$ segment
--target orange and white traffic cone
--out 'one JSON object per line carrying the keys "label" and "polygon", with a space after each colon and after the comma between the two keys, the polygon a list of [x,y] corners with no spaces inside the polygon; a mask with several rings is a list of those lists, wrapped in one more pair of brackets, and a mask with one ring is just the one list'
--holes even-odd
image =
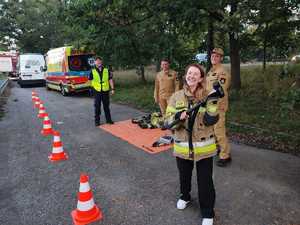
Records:
{"label": "orange and white traffic cone", "polygon": [[50,161],[54,161],[67,160],[68,158],[67,154],[64,151],[62,143],[60,139],[60,133],[57,131],[53,131],[54,140],[53,143],[52,148],[52,152],[48,157]]}
{"label": "orange and white traffic cone", "polygon": [[41,103],[39,107],[38,119],[39,118],[45,118],[43,117],[47,116],[47,114],[45,110],[45,108],[42,103]]}
{"label": "orange and white traffic cone", "polygon": [[41,102],[42,104],[42,101],[37,97],[34,103],[34,108],[39,108]]}
{"label": "orange and white traffic cone", "polygon": [[85,225],[102,219],[103,217],[101,210],[95,205],[92,192],[89,183],[89,179],[87,175],[85,174],[81,174],[80,179],[80,184],[78,196],[77,209],[73,210],[71,213],[72,218],[75,225]]}
{"label": "orange and white traffic cone", "polygon": [[38,96],[36,92],[34,91],[32,91],[32,100],[36,99],[34,98]]}
{"label": "orange and white traffic cone", "polygon": [[41,101],[40,100],[38,96],[33,96],[32,100],[33,104],[33,108],[35,108],[35,105],[37,101]]}
{"label": "orange and white traffic cone", "polygon": [[35,103],[35,102],[38,98],[38,96],[37,95],[33,95],[32,98],[33,103]]}
{"label": "orange and white traffic cone", "polygon": [[41,130],[41,134],[45,136],[50,135],[54,134],[53,133],[53,131],[50,119],[49,118],[47,114],[44,118],[43,125],[43,129]]}

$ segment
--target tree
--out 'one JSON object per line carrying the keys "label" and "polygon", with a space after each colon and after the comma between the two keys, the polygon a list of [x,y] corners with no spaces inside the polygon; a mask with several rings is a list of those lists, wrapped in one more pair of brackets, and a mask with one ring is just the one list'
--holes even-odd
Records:
{"label": "tree", "polygon": [[249,16],[252,25],[255,27],[254,34],[257,38],[259,46],[262,50],[263,54],[263,69],[267,68],[266,67],[266,63],[268,55],[268,48],[270,53],[269,55],[273,58],[277,55],[281,55],[283,59],[288,56],[289,47],[292,43],[291,39],[298,23],[294,20],[290,20],[294,14],[297,7],[297,3],[292,1],[277,0],[267,1],[260,0],[253,4]]}
{"label": "tree", "polygon": [[15,0],[8,1],[4,0],[0,0],[0,47],[4,48],[3,49],[3,50],[7,50],[11,44],[12,40],[17,37],[19,31],[17,26],[16,15],[18,14],[19,10],[19,1]]}
{"label": "tree", "polygon": [[1,8],[0,20],[1,24],[0,33],[0,40],[8,36],[8,40],[15,39],[18,46],[22,52],[35,52],[44,53],[51,48],[60,46],[64,44],[64,22],[61,16],[63,12],[63,2],[56,0],[41,0],[37,1],[33,0],[25,0],[21,1],[17,0],[2,0],[0,4]]}

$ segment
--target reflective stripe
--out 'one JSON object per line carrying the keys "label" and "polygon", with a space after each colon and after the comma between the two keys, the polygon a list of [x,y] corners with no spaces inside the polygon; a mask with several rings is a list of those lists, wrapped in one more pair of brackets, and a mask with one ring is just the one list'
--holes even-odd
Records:
{"label": "reflective stripe", "polygon": [[86,183],[80,183],[79,193],[80,192],[86,192],[90,191],[90,186],[88,182],[84,182]]}
{"label": "reflective stripe", "polygon": [[[208,140],[200,142],[193,142],[193,149],[195,156],[212,154],[213,153],[216,151],[216,146],[215,139],[213,138],[208,139]],[[187,156],[189,155],[189,146],[188,142],[180,142],[175,140],[174,145],[174,152],[180,154]]]}
{"label": "reflective stripe", "polygon": [[196,147],[194,150],[195,155],[200,155],[205,154],[205,155],[210,153],[214,153],[215,152],[217,147],[215,143],[204,147]]}
{"label": "reflective stripe", "polygon": [[[193,146],[196,147],[201,147],[215,143],[215,138],[209,138],[208,140],[199,142],[193,142]],[[189,146],[188,142],[184,142],[178,141],[175,140],[175,144],[181,147],[189,147]]]}
{"label": "reflective stripe", "polygon": [[[194,154],[197,155],[206,155],[212,153],[214,153],[216,150],[216,144],[214,143],[209,145],[201,147],[194,147]],[[189,149],[188,147],[184,147],[180,146],[175,143],[174,146],[174,152],[177,153],[184,155],[189,155]]]}
{"label": "reflective stripe", "polygon": [[176,108],[171,106],[167,106],[166,113],[176,113],[177,112]]}
{"label": "reflective stripe", "polygon": [[52,149],[52,153],[59,153],[63,152],[63,147],[53,147]]}
{"label": "reflective stripe", "polygon": [[91,210],[94,206],[94,202],[93,198],[88,201],[84,202],[78,201],[77,204],[77,209],[81,211],[86,211]]}
{"label": "reflective stripe", "polygon": [[217,112],[217,106],[215,105],[210,105],[207,107],[207,111],[213,113]]}
{"label": "reflective stripe", "polygon": [[172,114],[182,111],[187,110],[187,108],[186,107],[176,108],[171,106],[167,106],[166,113],[168,114]]}
{"label": "reflective stripe", "polygon": [[54,136],[54,141],[52,142],[60,142],[60,136]]}
{"label": "reflective stripe", "polygon": [[46,129],[52,128],[51,125],[52,124],[44,124],[43,128]]}
{"label": "reflective stripe", "polygon": [[206,112],[206,108],[201,106],[198,111],[198,113],[202,113]]}

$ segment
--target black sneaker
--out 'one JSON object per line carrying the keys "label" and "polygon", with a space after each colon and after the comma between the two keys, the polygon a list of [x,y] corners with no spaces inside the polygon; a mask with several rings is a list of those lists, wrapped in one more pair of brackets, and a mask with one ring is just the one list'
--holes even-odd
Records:
{"label": "black sneaker", "polygon": [[222,167],[226,167],[232,160],[230,156],[229,158],[225,159],[219,159],[217,162],[217,166]]}
{"label": "black sneaker", "polygon": [[95,122],[95,126],[97,127],[100,126],[100,122]]}
{"label": "black sneaker", "polygon": [[110,120],[111,121],[107,121],[107,124],[114,124],[114,121]]}

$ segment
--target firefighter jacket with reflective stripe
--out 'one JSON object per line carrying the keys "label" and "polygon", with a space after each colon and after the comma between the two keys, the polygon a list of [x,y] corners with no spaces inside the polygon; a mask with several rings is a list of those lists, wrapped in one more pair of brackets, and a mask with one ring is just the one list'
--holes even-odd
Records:
{"label": "firefighter jacket with reflective stripe", "polygon": [[91,86],[97,91],[99,92],[102,91],[109,91],[109,73],[107,68],[104,68],[102,74],[102,80],[100,75],[96,69],[92,69],[92,72],[93,78],[91,82]]}
{"label": "firefighter jacket with reflective stripe", "polygon": [[220,111],[226,112],[228,109],[228,93],[231,81],[231,75],[226,70],[221,63],[217,65],[214,65],[208,73],[207,72],[206,79],[206,85],[207,83],[206,89],[210,91],[213,89],[213,83],[217,81],[222,85],[224,92],[225,96],[221,99],[218,102],[218,107]]}
{"label": "firefighter jacket with reflective stripe", "polygon": [[[195,120],[194,124],[192,128],[192,150],[189,144],[189,135],[186,129],[188,126],[188,121],[182,121],[175,127],[174,132],[174,155],[181,158],[198,161],[198,160],[211,157],[216,154],[216,144],[214,132],[213,127],[213,123],[208,126],[206,121],[205,121],[207,117],[214,118],[218,118],[217,101],[210,101],[204,106],[199,108]],[[191,94],[187,86],[184,86],[183,90],[174,93],[170,98],[166,113],[166,118],[169,123],[173,121],[176,113],[187,109],[195,104],[200,100],[204,100],[207,96],[209,92],[202,88],[198,88],[195,95]]]}

